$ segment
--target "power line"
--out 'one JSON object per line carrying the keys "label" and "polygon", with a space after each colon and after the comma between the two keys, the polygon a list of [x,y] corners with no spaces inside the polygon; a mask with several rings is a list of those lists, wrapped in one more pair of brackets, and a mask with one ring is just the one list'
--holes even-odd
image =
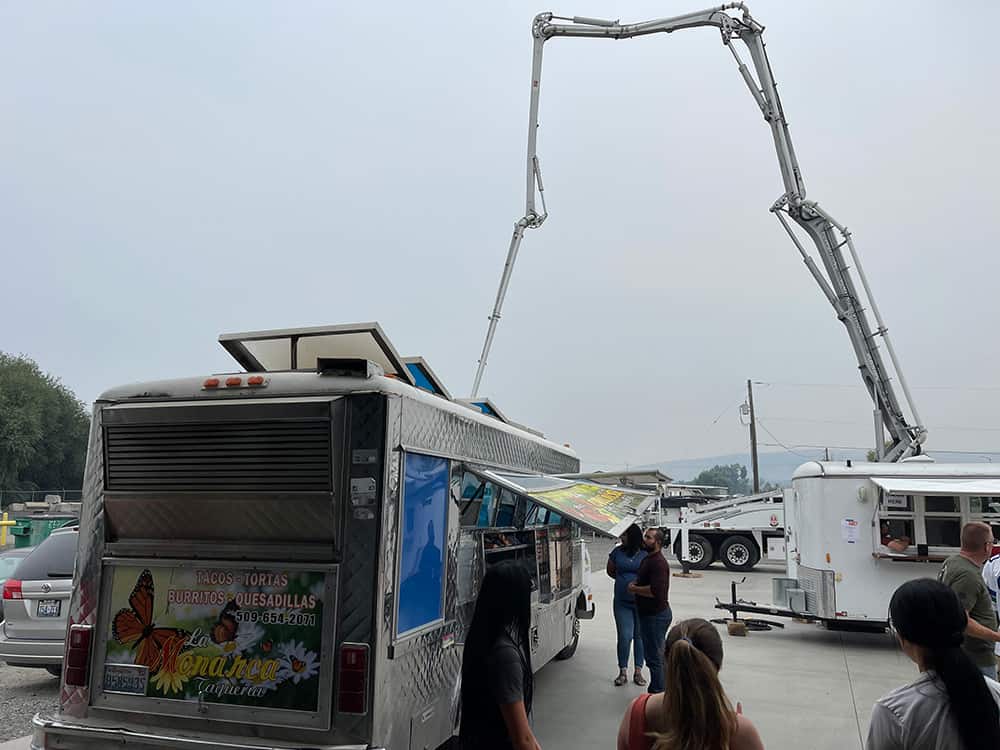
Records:
{"label": "power line", "polygon": [[[768,419],[772,421],[802,422],[806,423],[846,425],[853,426],[864,426],[868,423],[858,421],[838,420],[817,419],[804,417],[786,417],[769,415]],[[934,423],[931,429],[934,430],[964,431],[981,432],[1000,432],[1000,427],[984,427],[951,425]]]}
{"label": "power line", "polygon": [[[862,384],[824,383],[813,383],[782,381],[753,381],[755,385],[786,387],[806,387],[823,388],[862,389],[866,387]],[[973,385],[969,386],[947,385],[932,385],[928,386],[912,386],[912,390],[974,391],[982,391],[993,392],[1000,391],[1000,386],[981,386]]]}

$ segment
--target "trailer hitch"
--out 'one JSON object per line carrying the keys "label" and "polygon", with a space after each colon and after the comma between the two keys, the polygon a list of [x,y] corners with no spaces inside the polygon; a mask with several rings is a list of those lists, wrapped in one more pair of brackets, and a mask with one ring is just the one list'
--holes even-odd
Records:
{"label": "trailer hitch", "polygon": [[722,602],[716,596],[716,608],[729,610],[732,619],[713,619],[712,622],[727,625],[732,622],[741,622],[751,631],[766,631],[776,628],[784,629],[784,624],[779,622],[754,618],[739,618],[738,613],[741,608],[757,608],[756,602],[739,598],[737,594],[737,586],[746,582],[745,575],[740,581],[731,580],[731,602],[727,604]]}

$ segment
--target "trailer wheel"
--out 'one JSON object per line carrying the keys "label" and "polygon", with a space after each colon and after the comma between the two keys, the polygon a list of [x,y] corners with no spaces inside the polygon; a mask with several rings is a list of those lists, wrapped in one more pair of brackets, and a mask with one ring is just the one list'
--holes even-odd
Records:
{"label": "trailer wheel", "polygon": [[720,556],[726,568],[735,571],[749,571],[759,562],[760,554],[755,543],[748,537],[738,535],[728,537],[723,544],[720,551]]}
{"label": "trailer wheel", "polygon": [[[711,544],[704,536],[693,533],[689,533],[689,554],[690,560],[688,564],[691,569],[700,570],[706,569],[714,560],[714,552]],[[677,539],[674,545],[674,553],[678,560],[681,561],[681,539],[679,533]]]}

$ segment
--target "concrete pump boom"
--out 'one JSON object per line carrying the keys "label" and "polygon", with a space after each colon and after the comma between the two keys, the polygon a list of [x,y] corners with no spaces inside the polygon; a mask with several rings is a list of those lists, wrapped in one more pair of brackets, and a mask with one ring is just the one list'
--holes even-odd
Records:
{"label": "concrete pump boom", "polygon": [[[729,49],[752,96],[771,130],[785,191],[770,209],[790,236],[807,267],[848,332],[863,381],[875,405],[876,449],[880,460],[895,461],[920,452],[927,433],[914,404],[886,328],[863,271],[850,231],[805,195],[806,191],[762,38],[764,27],[754,20],[742,1],[679,16],[630,24],[594,18],[556,16],[545,12],[535,17],[532,28],[533,54],[526,168],[526,199],[524,216],[516,222],[471,394],[477,396],[517,254],[526,229],[539,227],[548,218],[537,152],[537,136],[542,55],[545,42],[556,37],[575,37],[617,40],[699,27],[718,27],[724,45]],[[890,373],[880,351],[875,337],[883,339],[891,365],[915,424],[909,424],[893,387]],[[791,228],[789,219],[803,229],[815,245],[826,275],[820,269]],[[876,325],[872,327],[851,271],[853,266]],[[739,40],[746,46],[754,72],[743,62],[733,42]],[[845,246],[850,256],[850,265],[844,253]]]}

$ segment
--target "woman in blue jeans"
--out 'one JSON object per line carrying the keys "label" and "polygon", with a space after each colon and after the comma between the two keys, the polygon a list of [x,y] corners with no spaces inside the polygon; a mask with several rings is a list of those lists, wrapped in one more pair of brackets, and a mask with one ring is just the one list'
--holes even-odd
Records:
{"label": "woman in blue jeans", "polygon": [[628,668],[630,645],[634,646],[634,682],[642,687],[647,684],[642,672],[644,664],[644,651],[634,596],[628,590],[628,584],[636,580],[640,564],[647,554],[643,547],[641,529],[633,523],[621,537],[621,543],[611,550],[607,564],[607,574],[615,580],[614,589],[613,610],[617,632],[617,650],[619,673],[613,683],[617,686],[622,686],[628,683]]}

